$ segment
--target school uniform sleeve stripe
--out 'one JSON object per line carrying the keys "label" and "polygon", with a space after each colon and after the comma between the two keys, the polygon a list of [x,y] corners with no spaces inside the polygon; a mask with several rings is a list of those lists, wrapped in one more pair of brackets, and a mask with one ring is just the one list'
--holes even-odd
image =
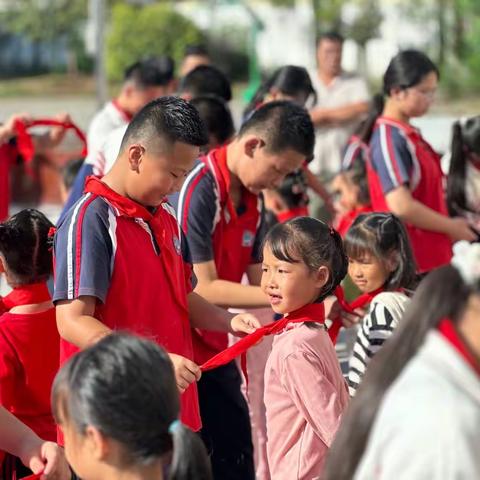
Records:
{"label": "school uniform sleeve stripe", "polygon": [[78,297],[78,291],[80,283],[81,266],[82,240],[82,229],[84,216],[86,211],[88,207],[95,197],[91,194],[87,194],[89,195],[85,202],[81,206],[78,216],[78,221],[76,227],[75,257],[75,297]]}
{"label": "school uniform sleeve stripe", "polygon": [[201,161],[192,171],[188,176],[183,185],[180,194],[178,202],[177,218],[185,234],[188,235],[188,214],[192,195],[197,185],[206,173],[205,166]]}
{"label": "school uniform sleeve stripe", "polygon": [[68,288],[68,299],[74,299],[74,267],[76,263],[74,265],[74,254],[76,251],[74,248],[74,232],[77,221],[79,217],[79,212],[84,204],[88,201],[92,194],[88,193],[77,203],[73,210],[72,215],[68,224],[68,231],[67,256]]}
{"label": "school uniform sleeve stripe", "polygon": [[219,194],[216,181],[210,169],[201,163],[195,170],[190,178],[187,178],[188,183],[184,184],[178,201],[177,214],[188,241],[193,263],[203,263],[214,259],[214,249],[212,235],[220,218],[219,212],[220,208]]}
{"label": "school uniform sleeve stripe", "polygon": [[109,288],[116,251],[116,225],[115,214],[107,203],[101,198],[87,193],[69,213],[66,219],[59,227],[55,237],[54,255],[55,266],[55,285],[53,298],[54,302],[62,300],[72,300],[83,295],[95,297],[104,302]]}
{"label": "school uniform sleeve stripe", "polygon": [[380,125],[380,134],[381,146],[384,159],[393,185],[398,186],[402,184],[403,182],[399,169],[395,151],[392,144],[392,127],[387,125]]}

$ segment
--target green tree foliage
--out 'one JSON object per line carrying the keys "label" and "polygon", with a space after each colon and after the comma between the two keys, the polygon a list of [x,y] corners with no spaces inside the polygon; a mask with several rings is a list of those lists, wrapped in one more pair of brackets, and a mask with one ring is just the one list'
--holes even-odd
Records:
{"label": "green tree foliage", "polygon": [[121,78],[126,67],[143,57],[165,54],[170,55],[178,64],[183,56],[186,45],[200,43],[204,40],[202,32],[189,20],[172,9],[171,5],[164,3],[152,4],[144,6],[137,6],[119,3],[113,6],[112,10],[110,30],[107,37],[107,71],[110,78],[116,80]]}

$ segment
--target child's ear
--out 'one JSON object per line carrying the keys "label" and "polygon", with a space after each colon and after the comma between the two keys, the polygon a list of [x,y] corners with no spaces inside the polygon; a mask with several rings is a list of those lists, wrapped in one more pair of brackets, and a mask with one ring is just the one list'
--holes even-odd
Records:
{"label": "child's ear", "polygon": [[139,167],[141,163],[144,151],[144,149],[141,145],[137,144],[133,144],[128,147],[127,151],[129,164],[131,170],[138,172]]}
{"label": "child's ear", "polygon": [[95,460],[100,461],[104,460],[108,455],[110,451],[110,447],[109,440],[95,427],[91,425],[88,425],[85,431],[85,440],[87,448],[89,452]]}
{"label": "child's ear", "polygon": [[315,272],[316,278],[316,285],[315,283],[316,288],[322,288],[326,285],[330,278],[330,272],[327,266],[322,266]]}
{"label": "child's ear", "polygon": [[253,158],[254,154],[257,149],[262,148],[265,144],[265,143],[261,138],[254,136],[249,136],[244,143],[244,152],[248,157]]}

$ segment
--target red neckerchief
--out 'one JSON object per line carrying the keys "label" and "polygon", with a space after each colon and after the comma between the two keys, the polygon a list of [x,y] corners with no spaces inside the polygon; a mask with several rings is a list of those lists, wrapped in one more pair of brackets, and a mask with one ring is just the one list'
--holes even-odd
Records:
{"label": "red neckerchief", "polygon": [[[345,299],[343,287],[339,286],[335,289],[334,293],[340,305],[343,310],[349,313],[355,313],[355,309],[361,308],[368,304],[373,300],[375,296],[384,291],[383,287],[371,292],[364,293],[351,302],[349,304]],[[335,345],[338,335],[339,331],[342,326],[341,317],[336,317],[338,318],[333,319],[333,322],[329,329],[329,334],[331,339]]]}
{"label": "red neckerchief", "polygon": [[116,109],[124,118],[127,122],[130,122],[132,120],[133,116],[133,115],[122,108],[119,104],[117,99],[113,99],[111,102],[112,104]]}
{"label": "red neckerchief", "polygon": [[281,223],[283,223],[293,218],[295,218],[301,216],[308,216],[308,207],[304,206],[293,208],[292,208],[276,214],[277,220]]}
{"label": "red neckerchief", "polygon": [[43,471],[37,474],[33,474],[29,476],[25,477],[22,477],[22,480],[36,480],[41,478],[43,474]]}
{"label": "red neckerchief", "polygon": [[48,290],[46,282],[34,284],[26,285],[14,288],[12,292],[3,298],[0,297],[0,312],[8,311],[14,307],[19,306],[43,303],[52,299]]}
{"label": "red neckerchief", "polygon": [[73,130],[81,141],[83,146],[81,156],[84,157],[87,155],[87,140],[85,135],[73,122],[63,122],[53,119],[40,118],[35,120],[27,125],[23,121],[19,120],[15,121],[14,127],[17,133],[16,139],[17,143],[17,149],[28,165],[33,158],[35,151],[32,138],[27,129],[37,126],[46,126],[61,127],[66,130]]}
{"label": "red neckerchief", "polygon": [[450,319],[446,318],[441,320],[437,328],[439,332],[447,341],[462,357],[474,370],[480,376],[480,360],[471,350],[456,328],[454,323]]}
{"label": "red neckerchief", "polygon": [[211,358],[200,367],[202,371],[207,371],[219,367],[228,363],[241,354],[241,364],[245,377],[248,386],[248,378],[246,364],[246,353],[249,348],[255,345],[265,336],[280,333],[288,325],[292,323],[309,322],[325,323],[325,313],[323,303],[313,303],[305,306],[289,314],[288,316],[257,329],[256,331],[242,338],[238,342]]}

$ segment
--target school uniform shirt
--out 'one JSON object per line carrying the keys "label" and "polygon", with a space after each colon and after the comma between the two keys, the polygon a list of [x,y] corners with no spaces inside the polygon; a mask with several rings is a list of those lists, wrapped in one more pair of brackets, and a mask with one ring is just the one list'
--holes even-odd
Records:
{"label": "school uniform shirt", "polygon": [[[316,135],[314,159],[309,166],[312,172],[317,175],[328,173],[333,174],[340,170],[342,162],[342,155],[348,140],[358,125],[361,115],[359,118],[339,124],[331,125],[317,125],[315,131]],[[341,107],[360,102],[366,102],[370,99],[366,83],[363,78],[351,73],[343,72],[327,85],[319,79],[318,72],[314,71],[310,75],[313,86],[317,93],[317,103],[315,107],[331,109]]]}
{"label": "school uniform shirt", "polygon": [[91,122],[87,134],[87,147],[88,153],[86,158],[76,177],[69,196],[60,216],[59,223],[63,221],[68,211],[79,199],[83,194],[84,187],[87,177],[93,174],[102,177],[105,173],[105,159],[103,149],[106,141],[111,132],[119,128],[128,126],[132,116],[123,110],[114,99],[105,104],[100,111],[96,113]]}
{"label": "school uniform shirt", "polygon": [[121,144],[128,125],[126,125],[116,129],[109,134],[106,140],[103,145],[99,151],[99,155],[103,157],[104,161],[104,165],[103,174],[106,175],[110,171],[118,156],[120,149]]}
{"label": "school uniform shirt", "polygon": [[33,430],[37,435],[46,440],[55,441],[56,437],[56,426],[51,412],[50,397],[51,387],[59,366],[59,336],[56,324],[55,309],[52,308],[43,312],[27,314],[4,313],[0,318],[0,404]]}
{"label": "school uniform shirt", "polygon": [[[446,216],[448,215],[444,191],[444,179],[441,169],[439,156],[422,137],[418,129],[408,124],[385,117],[379,117],[376,122],[370,144],[370,160],[367,164],[368,180],[372,207],[374,211],[389,211],[385,198],[388,193],[401,186],[407,187],[410,191],[413,198],[436,212]],[[426,272],[448,263],[452,257],[451,241],[447,235],[426,230],[407,224],[407,229],[417,264],[419,272]]]}
{"label": "school uniform shirt", "polygon": [[[227,146],[211,151],[207,156],[203,157],[187,178],[179,195],[177,211],[179,221],[187,237],[192,256],[193,263],[200,263],[214,260],[219,279],[240,283],[243,275],[250,264],[261,263],[261,247],[264,235],[263,208],[260,198],[244,189],[240,205],[236,210],[229,195],[230,177],[226,162]],[[196,329],[193,334],[196,362],[203,363],[228,346],[228,334],[203,331]]]}
{"label": "school uniform shirt", "polygon": [[305,323],[289,324],[283,332],[275,336],[271,352],[265,368],[265,392],[264,399],[266,410],[267,434],[267,454],[271,477],[275,480],[311,480],[320,478],[328,451],[339,425],[342,414],[348,403],[348,394],[332,342],[323,326],[311,329]]}
{"label": "school uniform shirt", "polygon": [[348,140],[347,144],[345,148],[344,153],[342,160],[341,170],[345,171],[350,169],[356,161],[360,160],[365,163],[367,162],[369,155],[369,149],[368,145],[361,140],[358,136],[352,135]]}
{"label": "school uniform shirt", "polygon": [[[70,211],[64,221],[59,226],[55,239],[55,280],[54,301],[71,300],[84,296],[97,297],[95,317],[113,330],[125,330],[154,340],[169,352],[193,359],[193,352],[188,314],[187,295],[192,289],[193,275],[187,243],[177,222],[172,207],[164,201],[153,213],[131,200],[119,195],[95,177],[90,177],[86,184],[86,193]],[[181,396],[181,420],[195,431],[201,427],[198,407],[197,388],[194,382]],[[61,339],[61,363],[77,351],[76,347]]]}
{"label": "school uniform shirt", "polygon": [[411,359],[397,379],[387,391],[373,425],[363,457],[354,476],[354,480],[445,480],[480,479],[480,377],[455,348],[438,331],[430,331],[417,355]]}
{"label": "school uniform shirt", "polygon": [[353,397],[364,375],[370,361],[373,357],[381,348],[386,340],[390,337],[400,321],[410,298],[400,292],[382,292],[376,296],[371,303],[367,314],[362,320],[357,332],[357,336],[349,366],[348,380],[349,392]]}

